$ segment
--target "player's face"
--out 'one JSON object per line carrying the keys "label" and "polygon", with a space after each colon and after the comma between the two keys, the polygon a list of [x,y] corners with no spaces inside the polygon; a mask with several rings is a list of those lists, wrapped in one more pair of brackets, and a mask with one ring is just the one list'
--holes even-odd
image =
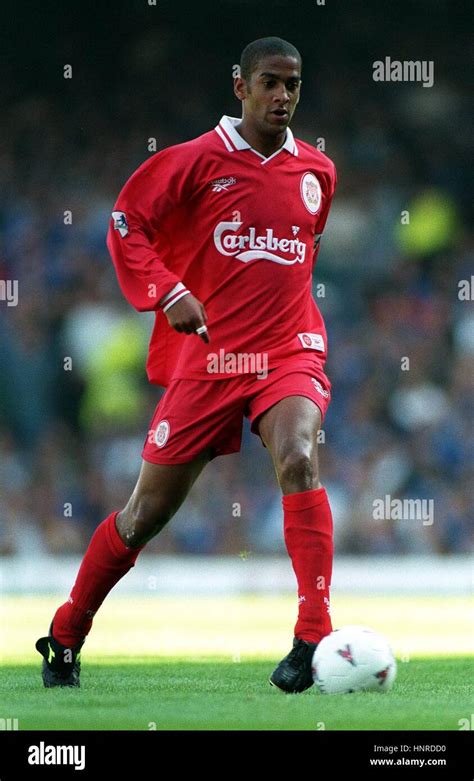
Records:
{"label": "player's face", "polygon": [[236,93],[244,103],[244,115],[247,122],[251,122],[262,134],[277,135],[289,125],[300,96],[301,74],[300,64],[296,58],[277,55],[273,55],[261,59],[251,74],[250,83],[240,79],[240,84],[236,84]]}

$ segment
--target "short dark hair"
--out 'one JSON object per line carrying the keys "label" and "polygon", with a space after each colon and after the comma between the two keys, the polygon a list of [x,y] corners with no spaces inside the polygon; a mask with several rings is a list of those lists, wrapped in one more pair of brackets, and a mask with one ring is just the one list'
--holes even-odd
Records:
{"label": "short dark hair", "polygon": [[250,43],[243,49],[240,60],[240,74],[243,79],[249,81],[252,73],[260,60],[266,56],[277,55],[296,58],[301,66],[302,60],[300,53],[292,44],[281,38],[272,36],[258,39]]}

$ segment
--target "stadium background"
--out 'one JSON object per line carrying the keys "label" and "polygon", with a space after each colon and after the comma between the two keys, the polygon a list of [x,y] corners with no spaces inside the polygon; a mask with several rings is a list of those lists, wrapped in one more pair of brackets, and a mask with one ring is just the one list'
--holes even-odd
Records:
{"label": "stadium background", "polygon": [[[293,123],[294,134],[315,144],[321,137],[339,172],[338,190],[323,240],[314,282],[325,284],[325,296],[318,299],[330,336],[327,370],[333,385],[333,400],[325,423],[325,444],[320,447],[322,479],[329,492],[335,518],[337,554],[465,553],[472,542],[472,457],[474,440],[469,405],[473,373],[474,326],[471,303],[458,300],[458,280],[469,279],[472,250],[467,161],[470,141],[467,100],[458,76],[465,67],[466,3],[420,2],[409,5],[353,2],[345,13],[333,6],[272,4],[272,22],[268,23],[264,3],[227,2],[217,4],[114,2],[113,7],[72,4],[67,13],[57,14],[54,4],[26,5],[7,21],[2,34],[6,77],[2,81],[0,184],[0,279],[19,280],[19,306],[0,305],[0,551],[3,556],[82,552],[97,522],[127,501],[139,468],[141,446],[160,390],[147,384],[143,366],[152,318],[134,313],[121,296],[104,242],[109,214],[123,182],[148,155],[149,138],[156,138],[157,149],[194,137],[214,126],[224,112],[236,116],[240,107],[232,93],[231,71],[244,44],[253,38],[276,32],[299,46],[304,60],[302,98]],[[185,505],[163,533],[148,545],[148,552],[199,554],[284,553],[280,497],[267,451],[245,427],[242,454],[218,459],[206,468]],[[418,84],[374,83],[371,62],[389,55],[394,59],[435,59],[435,86],[429,90]],[[384,496],[434,499],[435,522],[372,520],[372,500]],[[73,64],[73,79],[63,79],[63,65]],[[64,225],[64,210],[72,210],[72,225]],[[403,356],[410,357],[410,371],[400,369]],[[410,224],[402,224],[401,211],[409,210]],[[63,370],[66,356],[72,357],[72,371]],[[231,512],[236,501],[242,506],[240,518]]]}

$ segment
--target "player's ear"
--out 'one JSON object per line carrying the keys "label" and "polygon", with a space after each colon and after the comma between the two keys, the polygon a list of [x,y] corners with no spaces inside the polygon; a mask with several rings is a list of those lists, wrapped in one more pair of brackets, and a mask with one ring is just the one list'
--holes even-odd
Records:
{"label": "player's ear", "polygon": [[297,99],[296,104],[298,104],[301,96],[301,92],[302,80],[300,80],[299,84],[298,95]]}
{"label": "player's ear", "polygon": [[248,93],[246,81],[241,77],[239,76],[234,79],[234,93],[239,100],[242,101],[247,97]]}

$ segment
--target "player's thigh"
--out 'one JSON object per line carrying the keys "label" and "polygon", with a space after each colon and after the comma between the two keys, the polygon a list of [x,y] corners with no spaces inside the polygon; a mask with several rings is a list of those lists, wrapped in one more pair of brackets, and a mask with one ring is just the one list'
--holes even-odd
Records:
{"label": "player's thigh", "polygon": [[188,462],[176,464],[156,464],[143,460],[139,476],[132,497],[142,497],[147,496],[154,497],[159,501],[163,501],[179,507],[186,497],[190,489],[201,472],[210,459],[210,449],[203,451]]}
{"label": "player's thigh", "polygon": [[117,527],[124,541],[152,531],[156,533],[176,512],[184,501],[192,486],[203,469],[210,459],[210,450],[205,450],[187,463],[173,464],[156,464],[143,460],[139,476],[133,492],[125,508],[117,517]]}
{"label": "player's thigh", "polygon": [[291,462],[299,462],[303,464],[306,460],[310,461],[314,475],[318,476],[318,432],[321,426],[321,411],[315,402],[306,397],[294,395],[282,399],[261,415],[258,424],[259,433],[264,443],[271,455],[278,474]]}

